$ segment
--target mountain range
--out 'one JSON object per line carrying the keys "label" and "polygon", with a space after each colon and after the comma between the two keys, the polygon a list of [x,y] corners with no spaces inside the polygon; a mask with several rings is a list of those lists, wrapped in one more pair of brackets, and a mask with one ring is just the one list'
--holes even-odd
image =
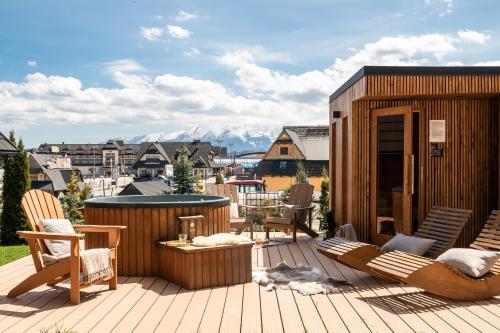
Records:
{"label": "mountain range", "polygon": [[157,141],[162,142],[174,141],[179,142],[189,142],[196,139],[207,142],[211,142],[215,146],[220,146],[227,147],[228,151],[232,153],[261,152],[267,151],[281,130],[280,128],[268,128],[258,129],[241,126],[236,126],[226,127],[219,129],[203,129],[196,126],[188,130],[169,133],[160,132],[156,133],[143,134],[132,137],[120,138],[129,143],[153,142]]}

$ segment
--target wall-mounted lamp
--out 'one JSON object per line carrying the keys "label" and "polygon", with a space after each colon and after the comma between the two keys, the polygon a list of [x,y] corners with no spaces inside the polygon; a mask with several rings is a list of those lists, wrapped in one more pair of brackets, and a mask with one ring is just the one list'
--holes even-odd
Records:
{"label": "wall-mounted lamp", "polygon": [[342,112],[340,111],[334,111],[336,110],[332,111],[332,118],[342,118]]}

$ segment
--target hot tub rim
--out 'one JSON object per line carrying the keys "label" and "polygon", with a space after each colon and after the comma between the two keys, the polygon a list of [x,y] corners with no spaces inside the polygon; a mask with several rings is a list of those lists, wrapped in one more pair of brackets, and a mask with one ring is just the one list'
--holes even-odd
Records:
{"label": "hot tub rim", "polygon": [[[212,199],[201,201],[202,200],[192,201],[156,201],[146,202],[148,201],[140,202],[119,202],[105,201],[107,197],[92,198],[85,201],[85,207],[102,208],[144,208],[151,207],[164,208],[187,207],[216,207],[225,206],[230,204],[230,199],[225,197],[209,195],[203,195],[200,197],[208,198],[212,198]],[[125,196],[121,196],[122,198],[127,197],[149,197],[142,195],[129,195]],[[192,197],[197,195],[188,195]],[[158,195],[153,197],[159,197]]]}

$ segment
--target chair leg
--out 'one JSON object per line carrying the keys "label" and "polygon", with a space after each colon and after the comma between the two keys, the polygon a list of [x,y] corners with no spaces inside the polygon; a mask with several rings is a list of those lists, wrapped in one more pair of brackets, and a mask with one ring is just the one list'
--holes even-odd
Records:
{"label": "chair leg", "polygon": [[266,227],[265,230],[266,234],[265,235],[266,239],[269,239],[269,228]]}
{"label": "chair leg", "polygon": [[293,231],[293,241],[295,244],[296,240],[296,228],[294,224]]}
{"label": "chair leg", "polygon": [[[113,276],[109,281],[109,289],[112,290],[116,290],[117,288],[118,275],[117,272],[117,262],[116,255],[114,259],[112,259],[113,275]],[[117,251],[116,249],[115,251]]]}
{"label": "chair leg", "polygon": [[76,305],[80,303],[80,264],[79,247],[79,243],[72,240],[71,242],[70,257],[70,281],[71,285],[70,296],[71,303]]}

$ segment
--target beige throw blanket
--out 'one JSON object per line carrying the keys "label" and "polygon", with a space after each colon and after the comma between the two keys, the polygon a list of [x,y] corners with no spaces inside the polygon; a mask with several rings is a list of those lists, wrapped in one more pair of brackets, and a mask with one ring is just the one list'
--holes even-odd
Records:
{"label": "beige throw blanket", "polygon": [[80,255],[82,268],[83,280],[84,283],[92,283],[97,280],[103,279],[107,279],[113,277],[113,272],[111,260],[111,253],[109,248],[101,248],[97,249],[93,249],[81,251]]}
{"label": "beige throw blanket", "polygon": [[355,242],[358,240],[357,237],[356,233],[352,224],[346,224],[339,226],[339,227],[335,235],[336,237],[340,237],[346,239],[347,241],[351,241]]}

